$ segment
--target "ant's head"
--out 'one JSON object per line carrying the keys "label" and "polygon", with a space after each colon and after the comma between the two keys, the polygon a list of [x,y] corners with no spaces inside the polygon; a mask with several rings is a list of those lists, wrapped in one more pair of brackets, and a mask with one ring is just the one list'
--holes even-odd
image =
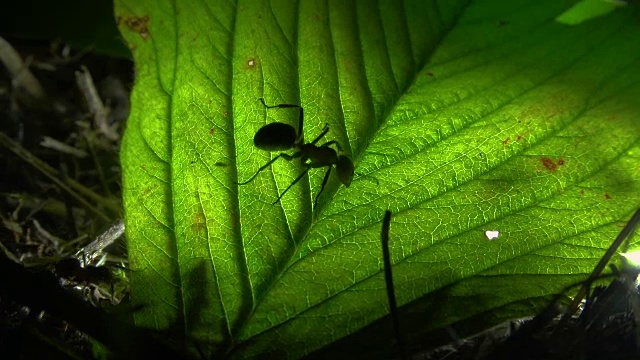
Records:
{"label": "ant's head", "polygon": [[354,165],[352,161],[349,157],[344,155],[340,155],[337,162],[336,167],[336,171],[339,179],[345,187],[349,187],[352,181],[354,174]]}
{"label": "ant's head", "polygon": [[290,125],[278,122],[273,122],[264,126],[257,131],[254,137],[254,144],[257,148],[268,151],[279,151],[292,149],[298,140],[298,135],[293,127]]}

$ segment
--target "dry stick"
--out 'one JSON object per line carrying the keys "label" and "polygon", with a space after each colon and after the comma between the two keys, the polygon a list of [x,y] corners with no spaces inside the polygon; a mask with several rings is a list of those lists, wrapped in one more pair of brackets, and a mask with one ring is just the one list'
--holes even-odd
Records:
{"label": "dry stick", "polygon": [[399,318],[396,301],[392,272],[389,248],[388,244],[389,242],[389,235],[390,223],[392,214],[391,211],[387,210],[384,217],[381,236],[382,242],[384,269],[387,293],[394,330],[397,344],[400,351],[401,359],[407,359],[405,347],[400,328]]}
{"label": "dry stick", "polygon": [[601,273],[611,258],[620,246],[635,228],[640,221],[640,209],[638,209],[616,238],[594,269],[590,276],[583,284],[571,304],[567,309],[562,317],[562,321],[565,321],[574,314],[577,309],[579,304],[586,295],[592,283],[599,278]]}
{"label": "dry stick", "polygon": [[4,64],[12,79],[12,83],[14,87],[24,90],[30,97],[32,101],[38,102],[44,105],[48,99],[42,86],[35,76],[30,72],[27,65],[23,63],[22,59],[16,50],[11,46],[12,45],[0,36],[0,61]]}
{"label": "dry stick", "polygon": [[77,85],[84,97],[90,111],[93,115],[95,124],[98,131],[110,140],[115,141],[120,139],[118,132],[108,124],[108,111],[105,107],[96,89],[92,78],[87,68],[82,66],[80,71],[75,72]]}
{"label": "dry stick", "polygon": [[87,258],[90,263],[97,253],[113,243],[123,235],[125,227],[123,219],[118,219],[104,232],[97,237],[89,244],[80,250],[76,253],[76,257],[79,258],[83,256]]}
{"label": "dry stick", "polygon": [[2,132],[0,132],[0,145],[3,145],[13,152],[25,161],[39,170],[88,209],[107,221],[112,219],[93,206],[84,198],[77,193],[79,193],[102,205],[117,214],[120,209],[118,205],[94,192],[73,180],[69,179],[65,181],[59,179],[58,171],[54,169],[25,149],[19,144]]}
{"label": "dry stick", "polygon": [[99,178],[104,190],[107,195],[111,196],[111,192],[107,183],[103,169],[101,164],[98,159],[98,157],[94,148],[94,143],[92,142],[96,139],[92,136],[90,137],[85,133],[85,140],[88,148],[92,156]]}
{"label": "dry stick", "polygon": [[138,328],[101,309],[93,307],[77,297],[69,293],[59,285],[58,279],[51,273],[44,271],[30,271],[19,265],[9,261],[0,255],[0,272],[3,276],[3,283],[0,287],[0,295],[4,299],[10,299],[34,309],[44,310],[56,317],[75,325],[79,329],[104,344],[115,353],[115,358],[144,359],[151,359],[164,357],[174,359],[187,359],[186,354],[169,346],[166,341],[161,341],[148,330]]}
{"label": "dry stick", "polygon": [[43,136],[42,140],[40,144],[41,146],[66,154],[74,156],[79,158],[83,158],[87,156],[86,151],[77,148],[66,144],[60,141],[55,139],[48,136]]}

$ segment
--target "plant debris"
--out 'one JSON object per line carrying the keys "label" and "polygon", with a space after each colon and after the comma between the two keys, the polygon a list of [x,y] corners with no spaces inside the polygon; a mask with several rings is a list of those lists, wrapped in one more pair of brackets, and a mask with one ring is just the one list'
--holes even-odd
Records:
{"label": "plant debris", "polygon": [[[0,188],[0,256],[36,274],[46,273],[55,278],[63,290],[92,306],[112,309],[128,297],[126,250],[124,245],[118,151],[121,135],[129,111],[129,95],[133,72],[131,60],[113,58],[83,51],[76,52],[63,44],[0,38],[0,135],[0,162],[3,172]],[[0,295],[1,353],[39,357],[55,353],[74,358],[90,358],[94,356],[89,338],[63,319],[28,305],[16,298],[17,294],[6,292],[8,284],[4,284]],[[9,341],[16,336],[24,341]]]}

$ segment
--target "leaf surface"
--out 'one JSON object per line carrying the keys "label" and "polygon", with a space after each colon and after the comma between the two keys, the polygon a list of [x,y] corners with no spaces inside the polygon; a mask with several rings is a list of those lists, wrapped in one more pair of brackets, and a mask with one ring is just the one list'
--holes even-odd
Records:
{"label": "leaf surface", "polygon": [[[303,1],[294,7],[287,1],[189,2],[147,1],[116,1],[119,25],[136,60],[136,82],[132,97],[132,111],[122,148],[126,218],[134,302],[143,306],[135,315],[137,324],[157,329],[168,329],[198,344],[207,353],[239,358],[270,355],[298,358],[362,329],[388,314],[380,248],[380,223],[385,209],[392,210],[391,250],[398,301],[403,307],[403,323],[410,332],[423,333],[453,324],[486,324],[535,312],[544,297],[586,277],[632,212],[640,205],[640,33],[637,7],[628,7],[572,27],[553,20],[570,6],[558,1],[360,1]],[[277,120],[298,127],[298,111],[294,108],[265,109],[258,99],[262,97],[269,104],[301,104],[304,108],[304,136],[309,142],[328,124],[330,131],[321,142],[335,140],[356,165],[354,180],[347,189],[332,174],[316,208],[312,208],[327,168],[312,169],[276,205],[271,204],[304,169],[300,162],[279,159],[247,185],[240,185],[275,155],[253,147],[253,136],[260,127]],[[370,347],[388,345],[390,331]],[[489,241],[485,231],[499,230],[499,238]]]}

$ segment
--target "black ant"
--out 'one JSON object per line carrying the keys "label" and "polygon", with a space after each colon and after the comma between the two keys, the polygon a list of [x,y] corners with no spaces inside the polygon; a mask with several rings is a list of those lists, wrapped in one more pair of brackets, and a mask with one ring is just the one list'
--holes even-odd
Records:
{"label": "black ant", "polygon": [[317,205],[317,202],[327,183],[333,166],[335,165],[338,178],[345,187],[349,187],[354,175],[354,165],[349,156],[339,155],[337,151],[329,146],[334,145],[342,153],[342,149],[336,140],[329,141],[320,146],[315,145],[329,132],[328,123],[319,135],[311,143],[305,143],[303,137],[304,110],[300,105],[290,104],[267,105],[262,97],[261,102],[267,109],[276,108],[299,108],[299,119],[298,132],[290,125],[279,122],[275,122],[265,125],[257,131],[254,137],[254,145],[260,149],[272,152],[293,149],[297,151],[292,155],[281,153],[259,168],[257,172],[245,182],[237,183],[239,185],[244,185],[250,183],[260,173],[281,157],[288,161],[299,157],[305,169],[279,196],[272,204],[277,203],[293,185],[300,181],[305,174],[312,168],[328,167],[322,183],[321,189],[314,200],[314,209]]}

